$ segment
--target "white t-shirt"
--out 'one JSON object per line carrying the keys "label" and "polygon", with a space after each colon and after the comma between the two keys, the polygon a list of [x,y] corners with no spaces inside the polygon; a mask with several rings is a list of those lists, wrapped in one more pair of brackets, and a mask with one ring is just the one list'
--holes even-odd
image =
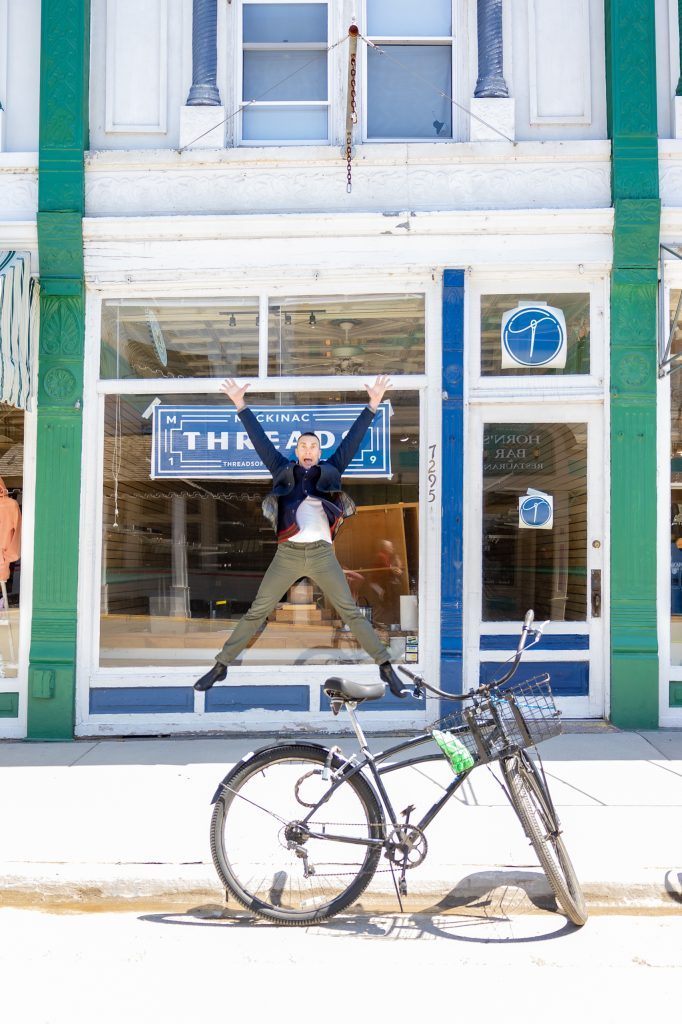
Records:
{"label": "white t-shirt", "polygon": [[296,521],[299,527],[299,532],[289,539],[294,543],[307,543],[322,540],[331,544],[332,540],[329,522],[321,500],[308,496],[299,506],[296,512]]}

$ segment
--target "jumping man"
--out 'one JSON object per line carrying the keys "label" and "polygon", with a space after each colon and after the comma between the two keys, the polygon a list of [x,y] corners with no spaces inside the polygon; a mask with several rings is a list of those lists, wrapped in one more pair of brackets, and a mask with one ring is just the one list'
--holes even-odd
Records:
{"label": "jumping man", "polygon": [[277,532],[278,546],[275,556],[265,574],[252,605],[240,620],[216,658],[215,665],[194,684],[195,690],[206,691],[226,676],[228,666],[235,660],[293,583],[301,577],[306,577],[317,583],[361,645],[379,667],[381,677],[396,697],[406,697],[408,693],[391,666],[389,651],[354,602],[345,575],[335,555],[332,542],[343,521],[356,510],[354,504],[341,490],[341,479],[372,422],[385,391],[392,386],[387,375],[379,375],[372,386],[365,384],[369,401],[329,459],[322,459],[320,441],[314,432],[301,433],[295,451],[296,461],[290,460],[277,451],[244,399],[249,383],[239,386],[234,379],[227,378],[219,387],[234,403],[239,417],[256,451],[273,477],[273,489],[263,502],[263,511]]}

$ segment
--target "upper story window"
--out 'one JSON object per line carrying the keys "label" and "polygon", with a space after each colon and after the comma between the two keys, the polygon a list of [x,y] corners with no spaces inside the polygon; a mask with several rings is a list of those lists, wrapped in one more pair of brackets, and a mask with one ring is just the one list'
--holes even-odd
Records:
{"label": "upper story window", "polygon": [[367,48],[367,122],[366,133],[368,139],[453,139],[452,108],[454,39],[453,34],[452,0],[421,0],[417,5],[411,0],[366,0],[367,37],[377,46]]}
{"label": "upper story window", "polygon": [[242,141],[248,143],[329,142],[328,25],[328,4],[304,1],[296,3],[275,2],[263,3],[244,0],[242,7],[242,103],[247,104],[242,112]]}

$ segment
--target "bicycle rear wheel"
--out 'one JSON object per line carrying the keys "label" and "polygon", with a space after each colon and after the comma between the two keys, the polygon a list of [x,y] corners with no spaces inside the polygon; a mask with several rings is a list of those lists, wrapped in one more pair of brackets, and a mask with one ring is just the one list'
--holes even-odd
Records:
{"label": "bicycle rear wheel", "polygon": [[[267,919],[289,925],[302,925],[332,917],[356,901],[372,880],[381,852],[381,845],[368,845],[366,841],[383,839],[383,813],[373,790],[365,778],[357,773],[335,787],[333,773],[327,782],[321,778],[328,752],[302,743],[264,749],[226,778],[211,820],[211,847],[215,868],[228,891],[246,908]],[[331,764],[332,772],[344,763],[335,755]],[[297,825],[307,818],[305,827]]]}
{"label": "bicycle rear wheel", "polygon": [[526,754],[521,751],[512,756],[501,760],[501,769],[506,782],[511,803],[538,858],[558,902],[572,923],[582,927],[588,918],[588,912],[582,891],[560,833],[560,825],[547,794],[545,786],[535,767]]}

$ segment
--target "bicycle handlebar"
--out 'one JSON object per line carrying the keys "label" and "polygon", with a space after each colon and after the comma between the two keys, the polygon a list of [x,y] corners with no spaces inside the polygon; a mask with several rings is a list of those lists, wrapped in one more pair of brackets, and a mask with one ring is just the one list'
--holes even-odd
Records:
{"label": "bicycle handlebar", "polygon": [[453,694],[426,683],[423,678],[402,665],[396,665],[397,669],[409,677],[415,685],[414,696],[423,696],[424,689],[434,695],[457,701],[463,701],[479,694],[486,694],[491,688],[501,686],[510,680],[515,673],[525,651],[539,643],[548,620],[533,629],[534,617],[534,611],[530,608],[525,615],[517,647],[512,659],[510,668],[501,678],[488,683],[482,684],[477,688],[472,688],[465,694]]}

